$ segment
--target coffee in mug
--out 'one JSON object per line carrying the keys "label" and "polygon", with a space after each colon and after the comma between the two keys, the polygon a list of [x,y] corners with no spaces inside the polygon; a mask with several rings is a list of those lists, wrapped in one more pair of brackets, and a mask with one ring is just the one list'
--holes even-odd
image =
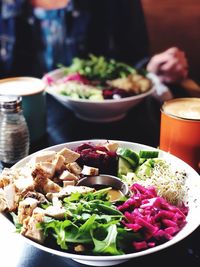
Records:
{"label": "coffee in mug", "polygon": [[160,141],[160,149],[168,152],[180,158],[190,165],[198,172],[200,172],[200,98],[194,98],[179,98],[167,101],[163,105],[161,111]]}
{"label": "coffee in mug", "polygon": [[30,139],[31,142],[36,142],[44,136],[46,132],[46,106],[45,83],[40,79],[32,77],[16,77],[12,78],[0,79],[0,95],[7,95],[22,96],[22,107],[25,118],[29,129]]}

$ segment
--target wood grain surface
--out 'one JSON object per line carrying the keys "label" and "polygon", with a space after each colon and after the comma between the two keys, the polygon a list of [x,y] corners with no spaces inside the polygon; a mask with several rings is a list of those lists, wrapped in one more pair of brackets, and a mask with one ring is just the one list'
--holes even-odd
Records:
{"label": "wood grain surface", "polygon": [[142,0],[143,7],[145,15],[150,41],[150,49],[152,55],[156,53],[160,52],[171,46],[177,46],[184,50],[189,61],[190,69],[190,76],[200,83],[200,0],[158,0],[160,1],[152,0]]}

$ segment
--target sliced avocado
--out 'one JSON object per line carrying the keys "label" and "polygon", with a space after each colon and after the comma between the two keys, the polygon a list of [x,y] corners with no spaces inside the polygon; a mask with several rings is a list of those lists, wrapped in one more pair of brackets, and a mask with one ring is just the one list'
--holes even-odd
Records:
{"label": "sliced avocado", "polygon": [[147,159],[144,163],[137,168],[135,172],[137,176],[142,178],[142,177],[146,176],[144,177],[150,177],[152,170],[154,166],[154,162],[155,163],[153,159]]}
{"label": "sliced avocado", "polygon": [[121,177],[123,175],[125,175],[129,172],[133,172],[133,170],[129,162],[123,158],[121,157],[119,157],[118,164],[118,176]]}

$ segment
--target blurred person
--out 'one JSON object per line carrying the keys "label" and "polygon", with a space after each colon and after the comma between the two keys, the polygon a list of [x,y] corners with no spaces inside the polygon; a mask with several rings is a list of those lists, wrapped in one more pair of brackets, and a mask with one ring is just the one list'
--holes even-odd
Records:
{"label": "blurred person", "polygon": [[[102,55],[122,61],[137,67],[142,67],[146,66],[147,70],[158,75],[161,81],[167,83],[180,83],[187,76],[188,70],[187,60],[183,51],[174,47],[154,56],[149,61],[149,45],[148,36],[141,4],[140,0],[103,0],[99,1],[89,0],[59,0],[55,1],[49,0],[38,0],[22,1],[3,0],[1,5],[5,6],[12,2],[12,3],[18,11],[14,15],[15,22],[12,57],[13,62],[9,65],[10,69],[9,75],[27,75],[41,77],[47,72],[57,67],[57,64],[69,65],[74,56],[85,57],[90,53],[97,55]],[[18,3],[18,8],[15,4]]]}
{"label": "blurred person", "polygon": [[15,31],[15,23],[16,17],[20,15],[21,13],[22,6],[23,0],[1,0],[0,3],[0,77],[3,77],[10,74],[10,70],[12,69],[14,48],[16,38]]}
{"label": "blurred person", "polygon": [[188,63],[186,58],[185,53],[176,47],[171,47],[165,51],[152,57],[148,64],[147,65],[147,71],[154,73],[159,77],[161,82],[168,83],[175,83],[180,82],[186,78],[188,74]]}
{"label": "blurred person", "polygon": [[[44,73],[55,68],[57,63],[67,63],[63,60],[65,54],[68,54],[65,49],[65,40],[66,36],[65,33],[66,29],[65,24],[65,5],[57,5],[61,2],[57,0],[52,9],[44,9],[40,7],[33,6],[31,1],[24,1],[22,11],[20,16],[16,17],[15,26],[16,36],[15,47],[13,55],[13,60],[12,73],[19,75],[26,75],[38,77],[42,77]],[[46,1],[46,3],[51,2],[55,2],[53,1]]]}
{"label": "blurred person", "polygon": [[85,57],[90,53],[115,58],[133,65],[142,58],[148,56],[148,39],[140,3],[137,1],[124,1],[120,0],[100,1],[87,0],[81,1],[76,0],[66,1],[58,1],[32,0],[23,4],[23,12],[16,20],[16,36],[15,51],[14,70],[19,76],[22,73],[32,73],[32,75],[41,76],[45,73],[57,67],[57,64],[69,65],[74,56]]}

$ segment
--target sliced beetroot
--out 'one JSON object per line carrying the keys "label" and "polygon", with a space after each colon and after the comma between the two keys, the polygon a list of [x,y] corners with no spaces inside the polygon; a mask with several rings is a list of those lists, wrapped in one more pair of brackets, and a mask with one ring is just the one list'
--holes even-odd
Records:
{"label": "sliced beetroot", "polygon": [[138,251],[143,250],[148,248],[147,242],[145,241],[134,241],[133,244],[133,246],[137,252]]}
{"label": "sliced beetroot", "polygon": [[124,89],[113,88],[109,88],[107,89],[103,89],[103,95],[104,99],[117,99],[129,97],[135,95],[135,94],[129,92],[124,90]]}
{"label": "sliced beetroot", "polygon": [[77,160],[80,166],[87,165],[93,167],[99,168],[99,173],[116,175],[117,173],[117,163],[118,157],[116,153],[114,152],[108,151],[106,147],[105,146],[95,145],[85,143],[85,144],[79,146],[76,150],[80,155],[80,158]]}

